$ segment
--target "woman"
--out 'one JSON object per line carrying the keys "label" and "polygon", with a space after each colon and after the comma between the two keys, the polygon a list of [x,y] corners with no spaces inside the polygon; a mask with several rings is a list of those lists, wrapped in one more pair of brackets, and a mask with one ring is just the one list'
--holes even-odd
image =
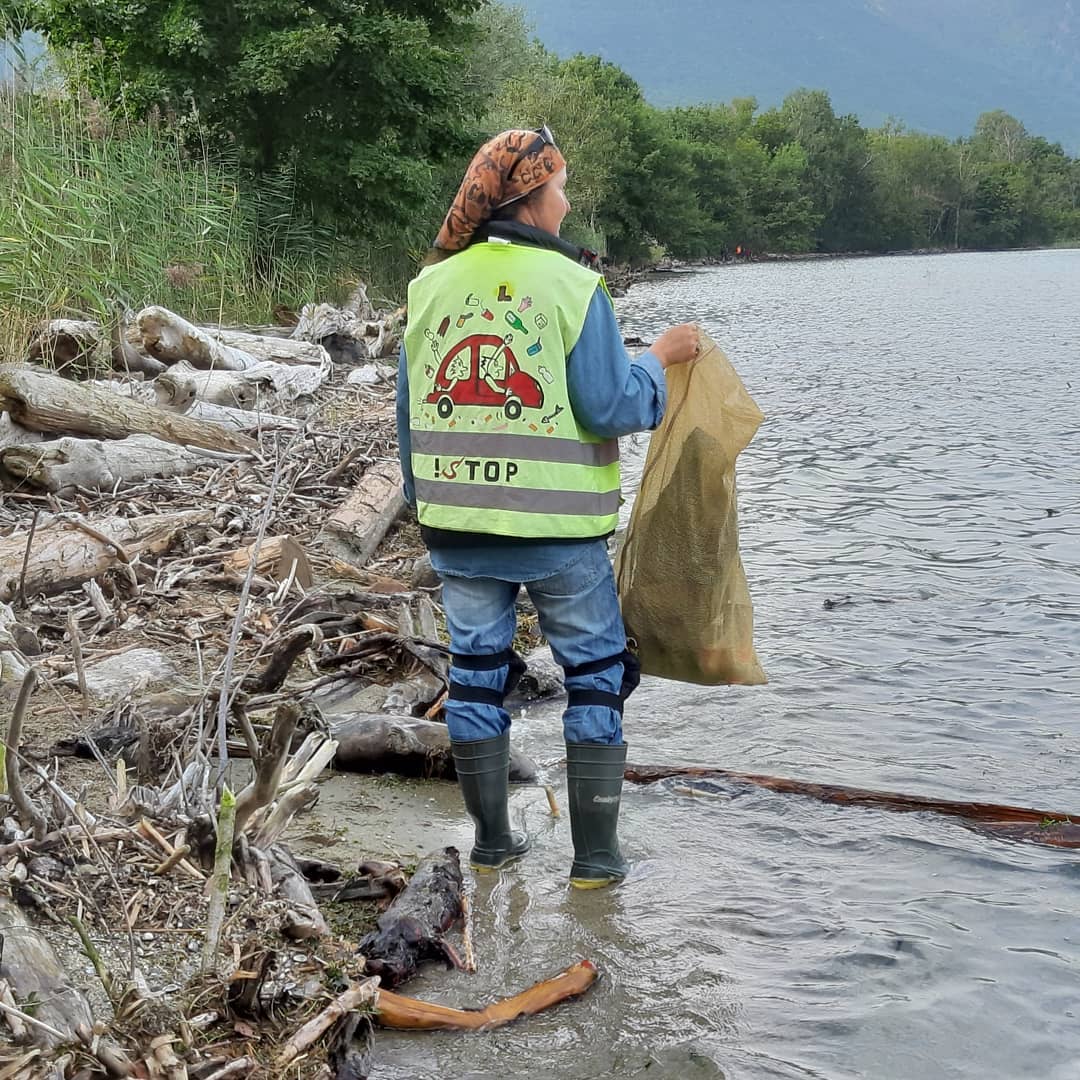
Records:
{"label": "woman", "polygon": [[692,323],[671,328],[636,362],[627,356],[595,256],[558,237],[568,208],[566,162],[546,127],[539,131],[509,130],[490,140],[476,153],[439,233],[432,258],[409,288],[409,319],[399,367],[397,419],[404,488],[439,576],[453,654],[446,714],[461,791],[476,832],[470,862],[475,871],[498,869],[529,850],[528,836],[511,830],[507,806],[510,719],[502,704],[524,667],[512,647],[517,592],[525,585],[556,660],[565,669],[568,698],[564,726],[574,859],[569,880],[577,888],[599,888],[626,876],[616,832],[626,747],[622,735],[623,702],[637,684],[637,666],[627,647],[605,540],[616,528],[620,500],[617,437],[658,426],[667,403],[663,367],[695,358],[699,331]]}

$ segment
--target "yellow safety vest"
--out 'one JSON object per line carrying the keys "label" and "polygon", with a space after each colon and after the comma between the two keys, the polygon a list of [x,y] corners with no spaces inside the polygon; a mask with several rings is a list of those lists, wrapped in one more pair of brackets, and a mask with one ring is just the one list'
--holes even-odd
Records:
{"label": "yellow safety vest", "polygon": [[491,240],[474,246],[422,271],[409,287],[406,347],[410,404],[411,458],[420,524],[434,528],[528,538],[572,539],[604,536],[615,530],[621,498],[617,439],[600,439],[579,425],[569,401],[566,366],[601,277],[556,251]]}

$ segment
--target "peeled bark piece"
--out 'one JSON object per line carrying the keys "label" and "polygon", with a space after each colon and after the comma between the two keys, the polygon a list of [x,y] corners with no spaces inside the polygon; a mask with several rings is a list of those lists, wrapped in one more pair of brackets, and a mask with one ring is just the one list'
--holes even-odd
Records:
{"label": "peeled bark piece", "polygon": [[[311,566],[304,549],[291,536],[264,537],[256,561],[256,573],[278,582],[284,582],[291,573],[305,590],[311,588],[313,580]],[[254,545],[248,546],[225,554],[222,561],[226,570],[239,574],[246,573],[251,562]]]}
{"label": "peeled bark piece", "polygon": [[258,444],[245,436],[231,432],[220,426],[191,419],[111,393],[74,383],[46,373],[26,370],[0,371],[0,405],[21,425],[38,431],[86,434],[100,438],[121,439],[133,434],[152,435],[175,444],[243,454],[256,451]]}
{"label": "peeled bark piece", "polygon": [[366,959],[366,972],[380,977],[382,988],[393,988],[415,975],[420,964],[429,960],[442,960],[452,967],[463,967],[457,952],[441,936],[462,918],[462,875],[457,848],[449,847],[425,857],[421,861],[408,886],[378,919],[377,928],[359,943],[359,950]]}
{"label": "peeled bark piece", "polygon": [[[403,776],[454,781],[456,777],[448,730],[445,724],[427,720],[375,714],[333,718],[332,735],[339,745],[333,767],[340,771],[363,773],[395,773]],[[536,765],[525,755],[511,748],[510,780],[515,783],[534,784],[538,778]]]}
{"label": "peeled bark piece", "polygon": [[125,439],[107,441],[69,437],[40,444],[14,446],[0,451],[0,463],[8,474],[28,483],[31,487],[52,492],[65,492],[77,488],[95,491],[112,491],[119,485],[135,483],[154,477],[168,477],[189,475],[201,467],[220,463],[183,447],[145,435],[132,435]]}
{"label": "peeled bark piece", "polygon": [[899,812],[932,812],[958,818],[960,824],[975,831],[1004,838],[1023,840],[1055,847],[1080,848],[1080,814],[1067,814],[1007,805],[939,800],[932,798],[787,779],[773,776],[739,773],[717,768],[668,766],[626,765],[624,776],[628,782],[644,784],[675,778],[714,780],[754,785],[777,792],[808,796],[825,802],[882,809]]}
{"label": "peeled bark piece", "polygon": [[32,1038],[40,1046],[51,1048],[64,1043],[77,1041],[76,1029],[81,1025],[91,1030],[95,1022],[85,996],[69,983],[65,970],[52,947],[42,934],[33,928],[20,909],[8,899],[0,897],[0,934],[3,940],[3,950],[0,962],[0,977],[8,982],[14,996],[21,1003],[32,997],[37,1003],[30,1011],[36,1019],[64,1034],[64,1039],[58,1039],[36,1026],[27,1025]]}
{"label": "peeled bark piece", "polygon": [[417,1000],[380,989],[376,998],[375,1013],[376,1022],[383,1027],[402,1030],[489,1030],[506,1025],[524,1016],[532,1016],[570,998],[579,996],[589,989],[600,975],[595,965],[586,960],[572,966],[553,978],[538,983],[521,993],[478,1010],[461,1010]]}
{"label": "peeled bark piece", "polygon": [[169,364],[184,360],[196,368],[240,371],[253,366],[259,362],[257,358],[244,351],[222,343],[210,333],[197,327],[164,308],[153,306],[143,310],[137,317],[145,348],[155,358]]}
{"label": "peeled bark piece", "polygon": [[174,365],[155,379],[155,389],[161,407],[183,409],[194,400],[243,409],[268,408],[288,405],[300,398],[314,396],[332,371],[328,357],[326,363],[318,367],[311,365],[290,365],[264,361],[242,371],[217,370],[203,371],[182,362]]}
{"label": "peeled bark piece", "polygon": [[[62,520],[37,526],[25,573],[25,596],[54,595],[98,576],[122,560],[115,547],[90,534],[71,521]],[[178,532],[193,525],[207,523],[212,519],[212,510],[145,516],[130,519],[115,517],[87,519],[86,524],[96,532],[120,545],[129,559],[139,555],[159,553],[167,549]],[[0,601],[9,602],[17,595],[27,543],[27,532],[20,532],[0,540]]]}

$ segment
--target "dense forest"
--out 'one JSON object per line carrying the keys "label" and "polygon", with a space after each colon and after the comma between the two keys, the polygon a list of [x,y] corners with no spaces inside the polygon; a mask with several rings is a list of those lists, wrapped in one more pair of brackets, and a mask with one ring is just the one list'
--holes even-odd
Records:
{"label": "dense forest", "polygon": [[7,0],[0,27],[14,39],[30,28],[45,34],[50,45],[48,70],[25,67],[2,95],[4,135],[0,156],[0,317],[13,310],[103,306],[116,296],[134,304],[150,297],[200,313],[293,304],[365,274],[397,294],[433,234],[470,155],[485,135],[505,127],[550,125],[570,163],[568,234],[621,262],[644,262],[660,253],[704,258],[746,244],[757,253],[875,251],[1044,245],[1080,241],[1080,162],[1000,110],[983,114],[969,136],[953,140],[908,130],[898,121],[871,130],[833,109],[827,91],[795,89],[779,107],[761,110],[753,99],[662,109],[652,106],[625,71],[594,56],[555,57],[532,38],[522,12],[479,0],[314,0],[302,6],[273,0],[143,0]]}

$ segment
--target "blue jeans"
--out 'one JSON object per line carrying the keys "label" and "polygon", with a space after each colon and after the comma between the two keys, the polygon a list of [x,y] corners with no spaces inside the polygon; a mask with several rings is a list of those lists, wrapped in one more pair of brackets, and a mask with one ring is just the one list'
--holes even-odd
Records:
{"label": "blue jeans", "polygon": [[[524,583],[557,663],[567,669],[614,657],[625,651],[626,639],[612,569],[603,542],[584,547],[582,557],[552,576]],[[522,585],[494,578],[442,575],[442,599],[454,655],[491,655],[510,649],[516,625],[515,600]],[[474,741],[498,736],[511,725],[507,710],[492,704],[449,699],[444,707],[450,735],[454,741]],[[621,711],[601,704],[568,706],[563,717],[566,742],[620,745],[622,741]],[[567,690],[595,690],[619,694],[623,678],[623,664],[617,661],[599,671],[566,678]],[[500,690],[505,686],[509,665],[486,671],[466,670],[455,665],[451,669],[451,680],[466,686]]]}

